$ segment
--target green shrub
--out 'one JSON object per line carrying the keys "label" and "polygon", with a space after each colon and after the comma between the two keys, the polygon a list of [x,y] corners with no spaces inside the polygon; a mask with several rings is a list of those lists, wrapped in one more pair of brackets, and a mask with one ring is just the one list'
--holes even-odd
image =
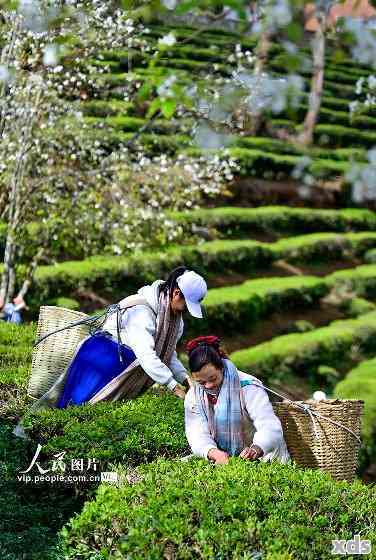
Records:
{"label": "green shrub", "polygon": [[[190,145],[191,140],[189,136],[180,134],[181,135],[168,134],[159,135],[152,133],[144,133],[139,136],[138,142],[150,150],[150,154],[160,155],[161,151],[168,151],[169,154],[174,154],[179,150]],[[109,129],[104,136],[103,130],[97,129],[91,129],[88,133],[99,142],[102,147],[108,150],[115,149],[121,144],[127,143],[132,138],[134,133],[130,132],[125,132],[118,129]]]}
{"label": "green shrub", "polygon": [[20,326],[0,321],[0,417],[16,417],[24,411],[27,406],[28,398],[26,392],[26,387],[30,372],[32,346],[35,340],[36,326],[33,324]]}
{"label": "green shrub", "polygon": [[365,263],[370,264],[376,264],[376,247],[375,249],[371,249],[367,251],[364,255],[364,259]]}
{"label": "green shrub", "polygon": [[[176,247],[161,253],[145,253],[127,258],[117,257],[99,257],[78,261],[67,262],[52,266],[42,266],[37,270],[34,291],[29,294],[29,303],[35,313],[39,306],[50,300],[55,293],[66,294],[66,298],[75,294],[77,289],[90,289],[96,292],[110,293],[113,300],[135,292],[143,284],[148,283],[158,278],[166,277],[170,270],[183,263],[206,277],[210,285],[212,278],[218,274],[245,273],[266,267],[276,258],[287,258],[289,254],[297,260],[311,260],[314,256],[321,259],[326,255],[325,244],[319,236],[315,243],[291,239],[291,249],[285,241],[276,246],[284,246],[288,248],[285,253],[281,250],[271,251],[274,246],[250,241],[213,241],[196,246]],[[376,294],[375,265],[366,265],[353,269],[340,271],[326,277],[325,282],[328,286],[347,284],[361,296],[372,299]],[[348,237],[353,246],[358,242],[357,252],[374,241],[371,234],[353,234]],[[273,283],[273,278],[256,280],[262,291]],[[303,282],[308,278],[309,282],[322,284],[324,280],[308,277],[301,277]],[[283,278],[281,286],[287,286],[289,282],[301,281],[293,278]],[[222,289],[233,291],[236,300],[240,287]],[[332,250],[338,245],[334,238]],[[256,287],[255,283],[246,285]]]}
{"label": "green shrub", "polygon": [[57,546],[57,533],[72,516],[81,511],[84,501],[83,495],[78,496],[73,486],[27,484],[16,480],[21,470],[26,470],[31,461],[35,452],[34,444],[12,436],[13,424],[0,418],[0,508],[1,512],[0,525],[0,547],[2,560],[61,560],[62,556]]}
{"label": "green shrub", "polygon": [[157,390],[151,389],[144,395],[130,401],[109,403],[103,402],[69,407],[65,409],[52,409],[42,410],[32,413],[28,412],[23,421],[26,431],[32,439],[39,441],[43,446],[44,456],[51,459],[53,454],[62,451],[66,451],[65,459],[80,458],[95,458],[100,464],[102,470],[109,470],[111,464],[115,462],[132,465],[151,461],[157,456],[171,457],[188,452],[187,443],[184,432],[184,421],[183,402],[169,391],[161,388]]}
{"label": "green shrub", "polygon": [[273,152],[281,154],[301,155],[307,151],[298,147],[291,143],[267,137],[252,136],[248,137],[246,136],[244,137],[239,137],[233,142],[232,146],[240,148],[262,150],[268,152]]}
{"label": "green shrub", "polygon": [[370,360],[361,362],[357,367],[353,369],[347,374],[346,378],[339,382],[334,389],[334,396],[338,398],[351,399],[359,399],[364,401],[364,413],[362,419],[362,437],[364,441],[370,462],[376,460],[376,365],[376,358]]}
{"label": "green shrub", "polygon": [[89,65],[94,67],[101,68],[106,71],[108,71],[112,73],[116,73],[121,71],[122,70],[121,65],[119,62],[113,60],[105,59],[101,60],[93,58],[88,58],[85,62]]}
{"label": "green shrub", "polygon": [[[371,355],[375,352],[376,344],[376,312],[374,311],[355,319],[335,321],[329,325],[307,333],[291,334],[280,336],[251,348],[240,350],[231,354],[231,358],[240,370],[252,373],[270,381],[283,381],[285,375],[295,375],[309,380],[313,384],[317,383],[317,374],[319,366],[323,364],[337,369],[342,375],[354,365],[354,361],[364,359],[364,356]],[[359,346],[357,355],[354,354],[355,346]]]}
{"label": "green shrub", "polygon": [[[85,122],[89,125],[94,127],[103,124],[127,132],[136,132],[146,123],[145,119],[136,117],[120,116],[115,116],[113,117],[108,117],[105,119],[93,117],[85,117]],[[176,131],[176,126],[174,126],[167,121],[160,120],[162,121],[156,121],[150,129],[160,134],[168,134]]]}
{"label": "green shrub", "polygon": [[354,99],[355,95],[354,94],[354,86],[347,84],[341,83],[337,83],[333,81],[329,80],[324,80],[324,90],[325,94],[329,94],[330,95],[335,96],[346,99]]}
{"label": "green shrub", "polygon": [[106,117],[119,115],[121,114],[125,115],[130,116],[133,111],[133,105],[129,102],[114,100],[89,100],[91,101],[86,101],[80,105],[82,111],[85,116],[106,118]]}
{"label": "green shrub", "polygon": [[[117,62],[120,70],[124,71],[128,71],[129,57],[129,51],[121,49],[117,49],[115,50],[104,50],[99,52],[98,55],[103,57],[105,60]],[[145,65],[147,61],[146,57],[140,52],[135,51],[137,50],[132,50],[131,56],[132,64],[132,68],[137,67],[141,65]]]}
{"label": "green shrub", "polygon": [[209,48],[195,47],[191,45],[183,46],[185,45],[175,45],[177,46],[167,48],[167,53],[169,58],[177,59],[192,60],[200,62],[206,63],[206,65],[210,63],[218,63],[220,68],[225,64],[228,54],[223,54],[222,50],[214,50]]}
{"label": "green shrub", "polygon": [[376,308],[375,304],[363,298],[352,298],[344,301],[341,305],[341,309],[350,317],[356,317],[374,310]]}
{"label": "green shrub", "polygon": [[363,146],[369,148],[373,146],[376,142],[376,132],[360,130],[353,128],[332,124],[319,124],[315,127],[314,134],[315,142],[322,145],[326,145],[334,147],[341,146],[341,147],[348,146]]}
{"label": "green shrub", "polygon": [[21,368],[18,372],[22,371],[23,366],[28,366],[31,358],[31,349],[35,339],[36,327],[34,324],[20,326],[0,321],[0,383],[6,383],[17,380],[20,384],[25,379],[16,374],[14,378],[9,378],[4,372],[14,368],[16,373],[17,368]]}
{"label": "green shrub", "polygon": [[311,331],[315,329],[315,326],[311,323],[309,321],[303,320],[299,320],[294,323],[293,327],[296,333],[297,332],[307,332]]}
{"label": "green shrub", "polygon": [[[199,322],[188,316],[186,320],[187,333],[203,332],[207,329],[218,329],[226,332],[230,329],[247,331],[253,323],[265,315],[283,309],[311,305],[329,291],[323,279],[307,276],[298,277],[268,278],[255,279],[234,287],[210,289],[205,300],[206,317]],[[121,260],[82,261],[80,268],[79,263],[70,263],[73,267],[68,269],[68,264],[64,263],[58,267],[52,267],[45,284],[37,276],[38,298],[42,299],[44,290],[51,292],[71,290],[81,287],[89,287],[95,291],[107,286],[111,287],[113,299],[135,292],[141,284],[150,282],[157,277],[165,277],[174,266],[166,259],[171,253],[166,253],[162,261],[156,254],[152,260],[134,260],[136,266],[132,267],[133,260],[128,263]],[[226,270],[240,271],[244,272],[252,268],[252,257],[260,262],[264,259],[268,263],[269,255],[251,242],[234,242],[238,247],[237,251],[226,252],[226,242],[212,242],[211,247],[223,245],[223,252],[192,252],[190,261],[187,252],[183,263],[208,277],[207,270],[212,274]],[[195,257],[194,266],[190,265]],[[178,265],[180,261],[175,261],[174,265]],[[65,276],[61,270],[67,271]]]}
{"label": "green shrub", "polygon": [[369,210],[352,208],[339,210],[300,208],[294,208],[286,206],[275,206],[271,205],[254,208],[228,207],[220,207],[212,209],[202,209],[181,213],[170,213],[171,218],[188,227],[194,224],[217,229],[221,235],[232,238],[248,237],[255,233],[272,233],[276,235],[290,236],[294,235],[323,232],[340,232],[365,230],[376,231],[376,218],[375,213]]}
{"label": "green shrub", "polygon": [[67,309],[75,310],[79,310],[80,308],[80,304],[77,300],[70,298],[64,297],[60,297],[49,301],[48,304],[50,305],[54,305],[59,307],[63,307]]}
{"label": "green shrub", "polygon": [[331,109],[321,108],[319,120],[320,124],[328,123],[341,125],[349,127],[366,127],[371,130],[376,128],[376,119],[370,116],[364,115],[354,116],[352,119],[349,112],[339,111],[335,111]]}
{"label": "green shrub", "polygon": [[[345,99],[342,99],[339,97],[328,95],[326,92],[322,97],[322,108],[328,108],[339,111],[344,112],[348,112],[349,101]],[[375,110],[371,108],[367,108],[364,114],[375,116]]]}
{"label": "green shrub", "polygon": [[324,378],[325,381],[331,385],[340,377],[340,373],[333,367],[332,367],[325,365],[320,365],[317,370],[317,373],[320,378]]}
{"label": "green shrub", "polygon": [[113,298],[132,293],[145,283],[149,283],[157,278],[163,278],[174,268],[184,263],[187,267],[192,268],[210,279],[210,275],[222,273],[226,270],[247,272],[251,270],[268,266],[274,257],[267,245],[251,241],[214,241],[193,246],[171,247],[165,251],[136,253],[129,257],[94,257],[81,261],[64,262],[53,266],[42,266],[37,269],[35,280],[35,290],[29,295],[29,303],[35,309],[58,294],[71,295],[79,288],[84,289],[89,288],[95,291],[102,290],[110,290]]}
{"label": "green shrub", "polygon": [[331,558],[332,539],[350,539],[359,532],[363,539],[373,540],[375,536],[375,515],[373,505],[376,495],[374,487],[368,487],[357,481],[351,484],[345,482],[335,483],[329,476],[318,471],[299,469],[293,465],[250,463],[233,457],[228,465],[218,468],[198,458],[187,463],[160,460],[150,465],[138,468],[139,481],[134,484],[124,484],[118,488],[103,484],[98,490],[96,500],[86,503],[82,513],[70,521],[62,531],[63,547],[66,560],[80,559],[141,558],[160,559],[164,558],[189,559],[195,557],[204,559],[253,558],[310,560]]}
{"label": "green shrub", "polygon": [[314,177],[318,179],[323,179],[336,178],[343,175],[350,170],[352,164],[348,161],[340,161],[325,159],[321,160],[314,160],[308,168],[308,172]]}
{"label": "green shrub", "polygon": [[298,163],[300,156],[267,152],[261,150],[232,147],[229,148],[229,153],[232,157],[236,158],[241,168],[240,173],[242,175],[248,175],[262,177],[266,179],[273,179],[277,173],[281,176],[281,174],[287,177]]}
{"label": "green shrub", "polygon": [[310,152],[312,157],[316,157],[322,159],[329,159],[335,161],[341,161],[345,160],[349,161],[353,160],[359,162],[367,162],[367,150],[364,148],[354,148],[350,147],[342,148],[338,148],[335,150],[330,150],[323,148],[315,147],[311,147]]}
{"label": "green shrub", "polygon": [[321,233],[309,234],[280,240],[270,246],[277,257],[285,259],[291,262],[319,261],[318,262],[332,261],[353,256],[360,256],[371,246],[376,245],[376,232],[361,232],[359,233],[349,233],[340,235],[333,233]]}
{"label": "green shrub", "polygon": [[343,287],[351,291],[353,291],[360,297],[367,299],[372,299],[376,298],[376,265],[363,265],[347,270],[340,270],[333,273],[326,277],[326,281],[330,287],[342,288]]}
{"label": "green shrub", "polygon": [[[207,73],[210,68],[213,64],[211,61],[204,62],[202,61],[191,60],[176,58],[170,58],[162,59],[158,58],[156,61],[156,66],[163,66],[176,69],[185,70],[189,72],[200,73],[200,72]],[[232,72],[231,68],[226,65],[222,64],[217,64],[218,70],[222,75],[229,76]]]}
{"label": "green shrub", "polygon": [[205,300],[205,317],[198,322],[189,317],[186,319],[187,331],[193,334],[212,332],[224,333],[227,337],[237,333],[249,332],[257,326],[257,321],[269,314],[289,309],[310,307],[327,294],[328,290],[325,283],[322,279],[308,276],[294,276],[290,277],[278,277],[250,280],[237,286],[214,289],[210,290]]}

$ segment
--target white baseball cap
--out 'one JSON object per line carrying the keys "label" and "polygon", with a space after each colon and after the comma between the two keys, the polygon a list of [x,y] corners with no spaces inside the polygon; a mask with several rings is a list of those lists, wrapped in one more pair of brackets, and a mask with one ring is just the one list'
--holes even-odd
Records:
{"label": "white baseball cap", "polygon": [[187,271],[177,278],[177,283],[184,296],[188,310],[192,316],[199,318],[203,318],[202,309],[200,303],[203,300],[207,293],[207,285],[203,277],[192,271]]}

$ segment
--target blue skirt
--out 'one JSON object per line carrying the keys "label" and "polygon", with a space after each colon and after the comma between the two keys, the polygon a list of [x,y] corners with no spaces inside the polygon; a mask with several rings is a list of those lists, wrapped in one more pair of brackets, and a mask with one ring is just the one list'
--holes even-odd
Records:
{"label": "blue skirt", "polygon": [[119,360],[118,343],[111,336],[101,331],[99,331],[83,342],[69,367],[63,392],[60,397],[57,403],[57,408],[65,408],[69,405],[79,405],[88,401],[99,391],[113,379],[123,372],[131,363],[137,359],[131,348],[120,343],[120,351],[123,359],[123,363]]}

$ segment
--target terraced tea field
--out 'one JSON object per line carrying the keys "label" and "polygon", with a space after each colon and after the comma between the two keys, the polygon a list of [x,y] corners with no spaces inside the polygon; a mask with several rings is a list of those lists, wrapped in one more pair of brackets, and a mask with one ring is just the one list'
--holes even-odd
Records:
{"label": "terraced tea field", "polygon": [[[32,300],[35,312],[42,303],[59,304],[92,312],[103,307],[98,301],[116,301],[157,277],[164,277],[170,269],[183,263],[206,276],[210,288],[205,303],[206,317],[200,321],[187,318],[185,337],[211,333],[220,335],[236,364],[246,371],[252,371],[272,386],[280,388],[295,398],[308,398],[314,390],[321,389],[331,395],[349,371],[375,355],[376,311],[376,245],[376,220],[373,212],[366,210],[311,210],[276,207],[246,209],[228,208],[201,211],[199,221],[211,230],[216,239],[173,248],[164,252],[121,257],[94,258],[42,267],[38,271]],[[17,402],[24,405],[26,383],[29,371],[31,344],[35,327],[29,326],[16,329],[10,335],[6,326],[2,325],[2,363],[2,406],[14,412]],[[174,218],[183,222],[189,239],[191,220],[198,215],[187,213]],[[368,396],[365,415],[373,415],[373,395]],[[270,242],[256,241],[260,232],[276,239]],[[9,347],[10,340],[17,343]]]}
{"label": "terraced tea field", "polygon": [[[209,287],[203,320],[186,317],[184,338],[177,348],[185,364],[184,342],[200,334],[219,334],[230,357],[241,370],[253,373],[269,387],[297,401],[309,398],[315,390],[324,390],[328,397],[363,399],[365,404],[362,432],[363,443],[358,474],[365,483],[376,481],[376,212],[359,208],[318,209],[266,205],[262,199],[258,208],[235,206],[236,197],[226,205],[169,215],[184,230],[184,241],[179,245],[121,256],[97,255],[84,259],[68,254],[60,255],[57,263],[39,266],[28,298],[29,310],[21,327],[0,322],[0,502],[1,506],[0,547],[2,560],[45,560],[109,558],[114,546],[120,557],[174,558],[178,546],[187,559],[194,550],[199,558],[226,558],[236,550],[241,558],[264,551],[268,558],[309,558],[314,544],[317,558],[327,558],[331,538],[344,534],[348,537],[376,524],[371,519],[375,493],[374,485],[336,483],[322,473],[287,466],[251,464],[248,470],[234,459],[227,472],[201,465],[182,463],[177,459],[189,452],[184,432],[183,402],[164,389],[153,387],[143,396],[129,402],[101,403],[62,410],[53,409],[29,415],[24,426],[31,440],[17,440],[10,432],[32,403],[27,390],[39,306],[57,305],[93,314],[183,264],[205,276]],[[356,162],[366,162],[367,150],[376,144],[376,112],[370,108],[367,114],[349,119],[348,102],[355,99],[355,83],[372,70],[346,59],[338,60],[331,51],[327,57],[323,100],[313,146],[308,150],[272,137],[239,135],[229,149],[241,164],[240,182],[245,181],[247,203],[253,200],[255,181],[265,180],[280,185],[283,200],[284,187],[303,156],[310,156],[306,170],[321,189],[342,177]],[[193,72],[201,84],[209,69],[223,77],[230,73],[228,61],[237,42],[252,52],[255,42],[228,32],[206,31],[195,35],[189,27],[152,25],[148,38],[152,46],[172,29],[179,42],[157,58],[152,69],[141,54],[108,50],[89,63],[106,70],[95,77],[102,86],[96,97],[80,102],[85,121],[108,153],[146,125],[146,110],[123,100],[128,78],[135,78],[141,85],[156,75],[164,77],[172,68],[180,81],[189,83]],[[61,487],[26,487],[16,482],[16,474],[31,462],[37,441],[43,445],[42,461],[64,452],[65,460],[97,458],[103,471],[125,472],[127,482],[120,490],[104,485]],[[199,153],[192,141],[192,120],[188,118],[159,119],[146,128],[139,138],[150,154]],[[297,130],[307,107],[307,94],[295,110],[268,117],[275,127]],[[280,47],[273,43],[268,70],[275,76],[284,76],[287,62]],[[342,181],[330,203],[338,207],[348,202],[348,185]],[[5,227],[0,225],[0,249],[4,247]],[[192,502],[193,512],[185,506]]]}
{"label": "terraced tea field", "polygon": [[[314,146],[306,149],[264,133],[253,137],[246,129],[233,138],[229,151],[240,163],[249,199],[262,203],[255,187],[257,181],[263,180],[286,184],[286,197],[281,189],[275,200],[288,200],[288,185],[291,181],[291,174],[304,156],[309,157],[304,171],[313,178],[316,187],[324,187],[322,201],[340,204],[348,201],[349,195],[345,180],[341,192],[325,190],[326,181],[339,181],[355,162],[367,161],[367,151],[376,143],[376,113],[372,107],[360,115],[350,116],[349,103],[358,99],[356,92],[356,84],[360,77],[367,78],[372,72],[371,68],[355,62],[349,58],[338,59],[338,50],[329,48],[325,63],[324,89],[319,119],[314,135]],[[197,35],[192,28],[152,24],[146,39],[152,50],[160,38],[172,31],[177,41],[173,47],[169,47],[153,61],[153,66],[149,67],[149,55],[136,52],[110,50],[100,53],[100,60],[90,60],[102,73],[92,77],[102,85],[94,98],[81,103],[85,121],[93,132],[97,129],[99,141],[110,150],[121,142],[125,142],[146,125],[145,108],[135,106],[123,99],[129,79],[135,79],[140,87],[149,79],[162,78],[172,72],[181,84],[190,84],[193,72],[198,85],[206,83],[208,73],[218,77],[228,77],[236,68],[236,64],[228,61],[234,60],[235,45],[240,45],[242,51],[252,53],[256,44],[254,39],[221,30],[204,31]],[[139,139],[150,153],[198,153],[192,139],[193,119],[177,117],[171,120],[159,118],[146,127]],[[283,128],[291,132],[298,130],[306,112],[310,70],[304,70],[298,56],[287,54],[279,44],[273,43],[270,50],[266,70],[273,77],[283,78],[287,73],[287,68],[302,75],[306,90],[297,106],[280,113],[268,115],[268,122],[275,130]],[[103,125],[108,125],[112,131],[103,140]],[[309,49],[299,49],[300,56],[305,54],[310,59]]]}

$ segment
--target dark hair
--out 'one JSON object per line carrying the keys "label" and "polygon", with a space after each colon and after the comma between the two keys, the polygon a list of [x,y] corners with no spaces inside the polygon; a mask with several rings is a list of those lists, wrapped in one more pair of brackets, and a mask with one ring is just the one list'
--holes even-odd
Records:
{"label": "dark hair", "polygon": [[213,346],[203,343],[199,345],[189,353],[189,367],[192,372],[197,372],[207,365],[211,364],[219,369],[223,369],[223,361],[221,356],[219,352]]}
{"label": "dark hair", "polygon": [[177,280],[182,274],[188,270],[186,266],[180,266],[172,271],[169,275],[166,281],[162,284],[161,285],[159,289],[159,293],[163,293],[168,294],[171,299],[172,295],[172,294],[175,288],[178,288]]}

